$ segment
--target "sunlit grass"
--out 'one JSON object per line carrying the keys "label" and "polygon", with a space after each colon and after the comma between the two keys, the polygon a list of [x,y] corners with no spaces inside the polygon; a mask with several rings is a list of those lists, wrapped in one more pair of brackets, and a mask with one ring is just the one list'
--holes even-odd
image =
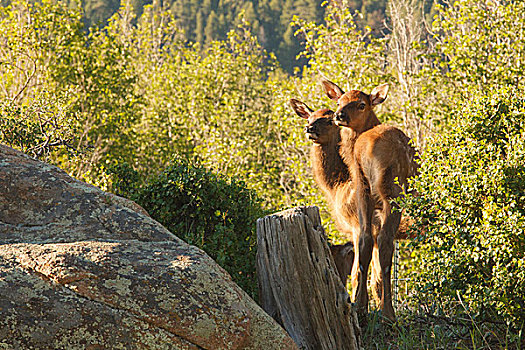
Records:
{"label": "sunlit grass", "polygon": [[421,310],[405,309],[407,310],[398,310],[396,323],[392,324],[382,317],[381,313],[376,311],[369,314],[368,323],[362,331],[363,345],[364,349],[387,350],[431,349],[433,350],[460,349],[491,350],[495,349],[516,350],[525,349],[523,331],[517,333],[509,331],[509,328],[504,325],[489,323],[477,323],[467,317],[458,317],[454,318],[444,315],[438,315],[436,309],[429,313]]}

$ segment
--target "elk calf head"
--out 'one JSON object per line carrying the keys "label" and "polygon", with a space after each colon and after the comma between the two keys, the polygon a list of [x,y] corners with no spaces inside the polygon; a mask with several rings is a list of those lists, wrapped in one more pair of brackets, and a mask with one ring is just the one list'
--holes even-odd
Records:
{"label": "elk calf head", "polygon": [[379,124],[379,121],[373,111],[373,107],[385,101],[388,93],[388,84],[384,84],[377,86],[369,95],[359,90],[352,90],[345,93],[341,88],[331,81],[326,80],[322,80],[321,83],[328,97],[337,102],[338,106],[334,116],[334,119],[337,125],[351,128],[358,133],[365,131]]}
{"label": "elk calf head", "polygon": [[329,143],[339,132],[338,127],[334,122],[333,118],[334,112],[328,109],[321,109],[315,112],[304,103],[295,99],[291,99],[290,104],[298,116],[308,120],[308,124],[305,129],[308,139],[317,144],[322,144]]}
{"label": "elk calf head", "polygon": [[354,250],[354,246],[352,242],[347,242],[349,243],[343,244],[330,246],[330,250],[336,265],[336,268],[342,282],[346,287],[348,277],[351,273],[352,268],[354,261],[355,254]]}

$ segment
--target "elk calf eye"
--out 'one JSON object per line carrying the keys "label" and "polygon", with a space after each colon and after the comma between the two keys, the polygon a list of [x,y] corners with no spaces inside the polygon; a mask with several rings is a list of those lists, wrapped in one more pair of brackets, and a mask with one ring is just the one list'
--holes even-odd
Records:
{"label": "elk calf eye", "polygon": [[362,110],[364,110],[366,105],[364,103],[360,103],[359,105],[359,109]]}

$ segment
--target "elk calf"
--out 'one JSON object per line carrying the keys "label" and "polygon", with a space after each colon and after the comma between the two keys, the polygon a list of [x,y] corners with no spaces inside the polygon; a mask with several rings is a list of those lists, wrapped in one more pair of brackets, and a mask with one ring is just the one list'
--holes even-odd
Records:
{"label": "elk calf", "polygon": [[[307,136],[313,143],[310,154],[314,178],[317,184],[323,191],[330,207],[333,218],[339,231],[348,239],[353,242],[359,231],[359,221],[357,215],[357,209],[355,184],[352,180],[347,166],[341,157],[340,147],[342,141],[341,137],[342,129],[336,125],[333,119],[333,111],[326,109],[322,109],[315,112],[304,103],[295,99],[291,99],[290,104],[299,117],[309,120],[305,129]],[[347,277],[353,263],[353,243],[348,243],[344,245],[333,246],[331,250],[341,279],[346,286]],[[379,291],[381,283],[380,279],[379,260],[376,258],[375,271],[372,282],[374,291]],[[377,219],[374,223],[374,230],[378,231],[380,227]],[[379,299],[381,295],[374,293],[375,297]]]}
{"label": "elk calf", "polygon": [[339,151],[341,139],[341,130],[335,123],[333,119],[334,112],[328,109],[321,109],[315,112],[304,103],[295,99],[291,99],[290,104],[298,116],[309,121],[305,129],[308,139],[313,142],[310,153],[313,173],[315,181],[323,191],[331,204],[338,190],[351,180],[347,165],[342,161]]}
{"label": "elk calf", "polygon": [[[407,179],[415,174],[417,167],[415,160],[415,150],[410,146],[408,137],[399,129],[381,124],[373,111],[373,107],[383,102],[387,97],[388,85],[384,84],[377,87],[369,95],[361,91],[353,90],[346,93],[334,83],[324,80],[322,84],[328,97],[337,102],[338,107],[334,115],[334,122],[345,130],[341,135],[351,135],[342,137],[341,156],[349,168],[355,184],[355,198],[360,229],[354,240],[355,257],[352,272],[352,283],[355,288],[354,293],[355,301],[361,313],[366,313],[368,308],[368,296],[366,284],[369,265],[374,255],[373,249],[377,247],[382,282],[380,307],[386,317],[395,321],[395,314],[392,306],[391,287],[391,269],[394,246],[393,242],[399,227],[401,216],[400,211],[391,209],[398,207],[394,200],[406,189]],[[378,217],[380,221],[380,230],[373,230],[374,221]]]}

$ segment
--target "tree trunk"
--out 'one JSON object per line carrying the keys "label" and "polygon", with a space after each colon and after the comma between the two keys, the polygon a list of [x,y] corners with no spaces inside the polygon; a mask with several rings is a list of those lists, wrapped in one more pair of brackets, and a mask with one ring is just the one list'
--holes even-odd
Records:
{"label": "tree trunk", "polygon": [[257,238],[258,242],[257,263],[257,271],[259,282],[259,295],[262,308],[287,330],[289,334],[301,349],[359,349],[360,333],[356,314],[350,303],[350,298],[338,275],[320,219],[318,207],[312,206],[286,210],[257,220]]}

